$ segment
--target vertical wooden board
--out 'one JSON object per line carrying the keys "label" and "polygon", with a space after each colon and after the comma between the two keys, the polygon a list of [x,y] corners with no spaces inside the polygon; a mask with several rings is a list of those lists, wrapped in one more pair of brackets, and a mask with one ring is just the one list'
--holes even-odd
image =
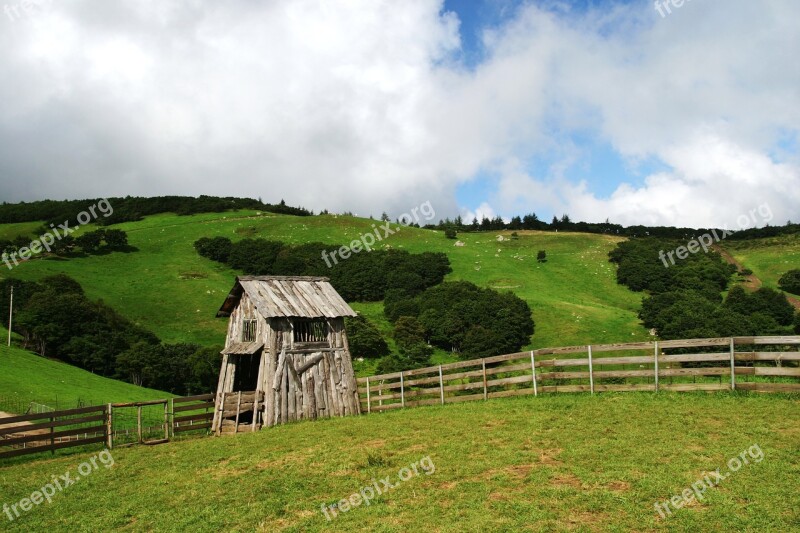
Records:
{"label": "vertical wooden board", "polygon": [[270,426],[273,424],[275,404],[274,395],[272,387],[273,385],[277,361],[277,352],[275,349],[275,336],[271,329],[271,320],[265,332],[265,344],[263,356],[266,362],[265,376],[261,384],[261,388],[265,393],[265,402],[264,415],[265,425]]}
{"label": "vertical wooden board", "polygon": [[313,394],[309,390],[309,374],[307,370],[300,376],[302,385],[301,392],[301,400],[303,408],[302,412],[305,419],[311,419],[311,402]]}
{"label": "vertical wooden board", "polygon": [[313,367],[314,377],[314,388],[316,412],[318,417],[327,415],[327,405],[325,404],[324,385],[324,381],[322,378],[322,374],[321,370],[322,366],[322,361]]}
{"label": "vertical wooden board", "polygon": [[[281,385],[279,388],[278,393],[280,395],[281,407],[281,412],[277,423],[286,423],[289,419],[288,392],[288,372],[284,371],[282,374]],[[284,363],[285,366],[285,360]]]}
{"label": "vertical wooden board", "polygon": [[333,415],[333,408],[331,400],[329,398],[327,374],[325,370],[326,366],[325,358],[325,354],[323,354],[323,359],[317,366],[318,377],[317,382],[320,389],[321,401],[324,406],[324,413],[327,418]]}
{"label": "vertical wooden board", "polygon": [[336,367],[332,357],[331,353],[326,353],[324,358],[325,364],[326,380],[328,384],[328,394],[333,408],[331,416],[341,416],[342,412],[338,394],[337,382],[335,372],[336,374]]}
{"label": "vertical wooden board", "polygon": [[[285,374],[288,382],[289,406],[289,420],[293,421],[297,420],[297,396],[295,382],[291,370]],[[286,361],[287,369],[294,364],[294,357],[290,355],[286,355]]]}

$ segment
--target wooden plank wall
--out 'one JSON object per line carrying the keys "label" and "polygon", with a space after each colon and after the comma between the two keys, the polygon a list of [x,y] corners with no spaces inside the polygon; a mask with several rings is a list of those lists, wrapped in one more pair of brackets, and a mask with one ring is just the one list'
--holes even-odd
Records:
{"label": "wooden plank wall", "polygon": [[781,337],[746,337],[680,340],[549,348],[466,361],[357,379],[362,411],[369,413],[402,408],[543,393],[626,391],[708,391],[737,389],[767,392],[800,392],[800,336]]}
{"label": "wooden plank wall", "polygon": [[299,420],[360,414],[358,386],[353,373],[351,357],[342,318],[331,318],[329,322],[329,348],[313,348],[308,350],[293,346],[291,326],[288,320],[270,320],[275,334],[269,349],[280,355],[276,358],[268,357],[268,365],[263,386],[270,397],[266,409],[266,424],[270,426]]}

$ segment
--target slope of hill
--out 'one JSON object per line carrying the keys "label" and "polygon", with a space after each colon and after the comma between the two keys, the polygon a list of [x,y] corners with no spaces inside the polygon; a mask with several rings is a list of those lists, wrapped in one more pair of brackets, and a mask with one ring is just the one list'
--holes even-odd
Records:
{"label": "slope of hill", "polygon": [[778,279],[789,270],[800,268],[800,234],[794,234],[775,237],[742,241],[727,241],[723,243],[724,247],[739,263],[752,270],[755,276],[759,278],[765,286],[778,290]]}
{"label": "slope of hill", "polygon": [[94,405],[110,402],[125,402],[140,401],[171,397],[168,393],[136,386],[96,375],[61,362],[43,358],[21,349],[5,345],[7,330],[0,327],[0,336],[4,342],[0,348],[0,410],[8,412],[20,412],[25,410],[32,401],[52,408],[63,409],[73,408],[79,404]]}
{"label": "slope of hill", "polygon": [[[5,531],[44,531],[78,527],[86,531],[433,531],[656,531],[795,531],[800,494],[797,490],[800,401],[780,396],[606,393],[598,395],[554,395],[449,405],[286,425],[256,433],[112,450],[114,466],[97,469],[53,497],[52,503],[35,506],[12,522],[0,514]],[[56,473],[75,472],[91,452],[0,469],[0,493],[9,505],[31,496]],[[698,485],[702,501],[693,500],[661,517],[655,507],[706,478],[715,486]],[[386,492],[348,510],[340,502],[375,485]],[[338,515],[327,521],[322,507],[339,504]],[[382,479],[395,486],[388,491]],[[711,475],[718,469],[724,480]]]}
{"label": "slope of hill", "polygon": [[[128,232],[129,242],[138,252],[107,254],[63,261],[35,259],[3,274],[35,280],[62,271],[79,281],[92,299],[101,298],[124,315],[155,332],[166,342],[192,342],[216,346],[224,340],[226,323],[213,317],[228,291],[236,272],[197,255],[191,244],[200,237],[226,236],[231,238],[260,237],[292,243],[319,242],[341,245],[373,230],[376,220],[332,215],[305,217],[241,211],[232,213],[180,216],[168,214],[149,217],[142,221],[115,226]],[[439,251],[447,253],[454,269],[448,280],[462,279],[501,290],[511,290],[530,303],[537,326],[531,347],[644,339],[647,335],[636,315],[641,297],[616,284],[613,266],[607,262],[607,253],[618,239],[604,235],[520,231],[518,239],[512,240],[509,232],[459,234],[465,245],[457,247],[440,232],[408,227],[378,243],[414,252]],[[375,320],[382,321],[382,305],[354,303],[354,307]],[[536,263],[537,250],[547,250],[548,263]],[[30,231],[29,225],[5,225],[4,233],[15,234],[14,226]],[[501,234],[505,237],[501,243],[496,238]]]}

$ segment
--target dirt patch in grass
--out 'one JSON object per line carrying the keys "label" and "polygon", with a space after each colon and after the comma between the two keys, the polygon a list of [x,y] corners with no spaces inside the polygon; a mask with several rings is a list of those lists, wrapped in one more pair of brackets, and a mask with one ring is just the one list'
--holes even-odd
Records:
{"label": "dirt patch in grass", "polygon": [[553,449],[545,449],[540,452],[540,463],[546,466],[550,466],[554,467],[561,466],[565,463],[555,458],[562,453],[563,449],[559,448],[555,448]]}
{"label": "dirt patch in grass", "polygon": [[578,489],[582,489],[582,484],[579,478],[572,474],[567,473],[565,474],[556,474],[551,480],[551,485],[560,488],[569,487]]}
{"label": "dirt patch in grass", "polygon": [[572,512],[567,519],[569,530],[576,529],[582,527],[587,527],[592,531],[602,531],[601,525],[608,522],[608,515],[605,513],[577,512]]}
{"label": "dirt patch in grass", "polygon": [[630,490],[630,483],[622,481],[612,481],[604,486],[609,490],[616,492],[625,492]]}

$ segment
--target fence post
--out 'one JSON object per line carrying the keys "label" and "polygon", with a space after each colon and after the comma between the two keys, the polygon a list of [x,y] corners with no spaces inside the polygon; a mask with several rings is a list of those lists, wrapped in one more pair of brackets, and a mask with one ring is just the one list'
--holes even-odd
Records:
{"label": "fence post", "polygon": [[592,345],[587,345],[588,351],[589,369],[590,389],[590,393],[594,395],[594,387],[593,372],[592,349]]}
{"label": "fence post", "polygon": [[106,426],[107,436],[106,434],[107,442],[107,446],[109,450],[113,448],[113,417],[112,413],[113,411],[112,404],[108,402],[107,409],[107,417]]}
{"label": "fence post", "polygon": [[[51,415],[50,418],[51,426],[50,428],[51,444],[54,448],[55,443],[54,436],[54,431],[55,429],[54,424],[55,420],[55,416]],[[51,447],[51,455],[55,455],[55,449]]]}
{"label": "fence post", "polygon": [[139,444],[143,443],[142,422],[142,406],[138,404],[137,409],[137,430],[138,442]]}
{"label": "fence post", "polygon": [[169,404],[170,400],[168,398],[164,403],[164,422],[165,440],[169,440],[170,435],[169,426],[170,428],[169,419]]}
{"label": "fence post", "polygon": [[655,382],[655,391],[658,392],[659,388],[659,364],[658,360],[659,352],[659,345],[658,341],[655,341],[654,346],[654,360]]}
{"label": "fence post", "polygon": [[445,402],[444,398],[443,381],[442,367],[443,366],[439,365],[439,376],[440,392],[441,404],[443,405]]}
{"label": "fence post", "polygon": [[484,400],[488,400],[488,391],[487,384],[486,369],[485,360],[486,359],[482,360],[482,370],[483,382],[484,396]]}
{"label": "fence post", "polygon": [[735,390],[736,386],[735,385],[735,346],[733,336],[730,339],[730,356],[731,378],[731,390]]}
{"label": "fence post", "polygon": [[535,362],[534,353],[533,349],[530,353],[531,357],[532,379],[533,383],[534,395],[538,396],[537,382],[536,378],[535,367]]}
{"label": "fence post", "polygon": [[370,390],[370,386],[369,377],[366,378],[367,394],[367,402],[368,414],[371,413],[371,407]]}
{"label": "fence post", "polygon": [[400,373],[401,394],[401,403],[402,407],[405,407],[404,388],[404,378],[402,370]]}

